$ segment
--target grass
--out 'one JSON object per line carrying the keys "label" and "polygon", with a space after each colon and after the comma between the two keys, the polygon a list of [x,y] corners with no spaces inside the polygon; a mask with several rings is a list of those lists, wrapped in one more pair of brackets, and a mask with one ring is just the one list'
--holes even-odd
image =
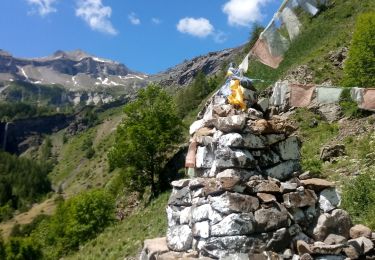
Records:
{"label": "grass", "polygon": [[303,64],[307,65],[312,70],[314,83],[319,84],[329,80],[334,84],[340,84],[343,76],[343,71],[335,66],[328,60],[327,56],[330,51],[339,49],[344,46],[349,47],[356,17],[361,13],[375,10],[375,2],[371,0],[335,0],[332,5],[315,17],[310,17],[305,14],[299,16],[303,25],[301,33],[291,44],[289,50],[285,53],[283,61],[277,69],[273,69],[253,60],[249,65],[249,71],[247,75],[251,78],[259,78],[264,80],[265,82],[257,84],[257,88],[262,89],[286,75],[289,70]]}
{"label": "grass", "polygon": [[[303,170],[308,171],[317,176],[322,173],[323,165],[322,161],[320,159],[320,150],[323,145],[333,139],[338,133],[338,125],[335,123],[330,124],[330,123],[321,120],[320,116],[317,115],[311,112],[306,109],[298,109],[292,119],[298,124],[299,128],[299,135],[303,143],[301,151],[302,156],[302,160],[301,162]],[[310,127],[313,121],[317,121],[317,125],[314,127]]]}
{"label": "grass", "polygon": [[167,219],[165,209],[170,193],[168,192],[162,194],[149,205],[144,208],[140,209],[122,221],[108,228],[96,238],[92,240],[82,247],[77,253],[63,259],[75,260],[106,259],[110,260],[121,259],[128,259],[135,258],[142,248],[144,239],[146,239],[165,236],[167,225]]}

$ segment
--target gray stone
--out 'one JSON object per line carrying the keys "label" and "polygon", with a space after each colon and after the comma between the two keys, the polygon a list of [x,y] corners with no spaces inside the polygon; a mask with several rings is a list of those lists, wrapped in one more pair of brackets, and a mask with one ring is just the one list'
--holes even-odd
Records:
{"label": "gray stone", "polygon": [[296,190],[298,186],[297,183],[287,182],[281,182],[280,185],[280,189],[281,193],[285,193],[294,191]]}
{"label": "gray stone", "polygon": [[226,148],[221,148],[215,151],[215,156],[216,166],[218,169],[235,168],[246,168],[251,169],[255,168],[256,164],[256,161],[255,161],[253,156],[246,150],[231,149],[228,147],[224,147]]}
{"label": "gray stone", "polygon": [[300,164],[298,160],[289,160],[272,167],[265,170],[265,173],[269,176],[275,178],[279,180],[284,181],[291,178],[292,177],[294,172],[299,170],[300,168]]}
{"label": "gray stone", "polygon": [[184,187],[184,188],[177,190],[178,189],[173,189],[172,193],[168,201],[168,205],[183,206],[190,206],[191,204],[191,196],[190,191],[188,187]]}
{"label": "gray stone", "polygon": [[192,232],[194,237],[208,238],[210,235],[210,228],[209,221],[202,221],[204,222],[200,222],[193,224]]}
{"label": "gray stone", "polygon": [[181,188],[185,187],[189,185],[190,179],[179,179],[181,180],[172,181],[171,186],[172,184],[172,187],[180,189]]}
{"label": "gray stone", "polygon": [[229,134],[222,135],[219,139],[218,143],[220,147],[226,147],[239,148],[244,147],[244,140],[241,134],[237,133],[227,133]]}
{"label": "gray stone", "polygon": [[333,122],[338,120],[341,118],[342,114],[341,108],[339,104],[332,103],[330,104],[320,104],[318,109],[318,113],[327,121],[329,122]]}
{"label": "gray stone", "polygon": [[251,134],[245,134],[244,136],[243,134],[244,143],[244,147],[250,149],[261,149],[266,147],[266,141],[264,137],[262,136]]}
{"label": "gray stone", "polygon": [[250,260],[249,256],[247,255],[249,254],[241,253],[237,253],[235,254],[231,254],[221,257],[220,260]]}
{"label": "gray stone", "polygon": [[243,235],[247,235],[251,234],[255,231],[254,222],[254,217],[252,213],[247,213],[237,214],[233,213],[225,217],[218,223],[212,226],[211,231],[211,235],[214,236],[228,236]]}
{"label": "gray stone", "polygon": [[265,168],[272,166],[280,162],[280,158],[278,154],[277,154],[271,150],[264,150],[266,151],[262,151],[260,156],[257,158],[258,162],[258,164],[262,169]]}
{"label": "gray stone", "polygon": [[281,252],[283,251],[289,246],[290,242],[290,236],[288,230],[285,228],[281,228],[274,232],[272,237],[271,240],[269,240],[266,246],[266,249],[269,250],[276,252]]}
{"label": "gray stone", "polygon": [[312,178],[312,176],[310,172],[311,171],[307,171],[305,172],[300,175],[299,174],[299,178],[300,180],[304,180]]}
{"label": "gray stone", "polygon": [[258,102],[257,102],[260,107],[261,107],[262,111],[266,111],[268,109],[269,105],[269,99],[267,98],[261,98],[261,100],[260,98]]}
{"label": "gray stone", "polygon": [[275,203],[274,207],[267,208],[263,208],[258,210],[254,213],[256,224],[257,222],[257,230],[260,232],[268,231],[272,231],[281,228],[288,226],[288,213],[284,206],[280,205],[282,204]]}
{"label": "gray stone", "polygon": [[285,140],[285,138],[286,138],[284,134],[268,134],[263,136],[267,137],[266,138],[267,142],[268,145],[272,145],[281,141]]}
{"label": "gray stone", "polygon": [[363,236],[364,237],[371,239],[372,237],[372,233],[371,229],[366,226],[365,226],[361,224],[358,224],[351,227],[350,232],[350,237],[353,239],[358,238]]}
{"label": "gray stone", "polygon": [[220,213],[215,210],[211,208],[210,215],[209,213],[209,218],[211,225],[214,225],[219,222],[223,219],[223,217]]}
{"label": "gray stone", "polygon": [[256,247],[260,244],[263,243],[257,239],[253,237],[241,236],[225,236],[223,237],[210,237],[206,242],[205,246],[202,248],[203,254],[209,256],[217,258],[223,257],[229,254],[236,253],[247,253],[251,249]]}
{"label": "gray stone", "polygon": [[211,168],[214,158],[214,153],[206,146],[202,147],[200,145],[197,149],[196,156],[196,168]]}
{"label": "gray stone", "polygon": [[317,203],[317,198],[315,192],[307,189],[302,192],[298,191],[284,194],[283,197],[285,206],[289,208],[292,208],[310,206],[315,205],[316,201]]}
{"label": "gray stone", "polygon": [[340,196],[337,192],[335,188],[328,188],[330,189],[325,189],[322,191],[321,192],[319,198],[319,205],[320,209],[324,212],[328,212],[340,206],[341,201],[341,197]]}
{"label": "gray stone", "polygon": [[300,158],[300,143],[299,139],[295,136],[294,136],[287,138],[285,141],[279,142],[276,148],[282,160],[286,161],[287,160],[299,160]]}
{"label": "gray stone", "polygon": [[192,231],[188,225],[182,225],[178,226],[173,226],[168,228],[167,235],[167,244],[169,249],[180,252],[182,251],[186,251],[192,248],[192,244],[193,238]]}
{"label": "gray stone", "polygon": [[315,242],[311,247],[313,254],[324,255],[337,255],[341,253],[344,247],[344,244],[342,244],[328,245],[322,242]]}
{"label": "gray stone", "polygon": [[225,133],[241,131],[244,127],[246,123],[246,116],[243,114],[239,115],[235,115],[226,117],[218,118],[217,119],[213,121],[213,126],[214,124],[215,128]]}
{"label": "gray stone", "polygon": [[344,237],[349,238],[350,234],[350,229],[352,226],[351,218],[350,218],[349,214],[345,210],[339,209],[334,209],[331,214],[333,218],[336,225],[334,227],[334,231],[330,233],[332,233],[344,236]]}
{"label": "gray stone", "polygon": [[255,197],[251,196],[227,192],[218,197],[211,197],[210,200],[212,208],[217,211],[224,214],[237,213],[249,213],[254,211],[259,208],[259,200]]}

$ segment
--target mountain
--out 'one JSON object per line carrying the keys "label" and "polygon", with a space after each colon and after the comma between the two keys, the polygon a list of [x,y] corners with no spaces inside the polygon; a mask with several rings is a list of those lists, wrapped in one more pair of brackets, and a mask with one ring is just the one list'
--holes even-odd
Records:
{"label": "mountain", "polygon": [[226,49],[221,51],[211,52],[207,54],[196,57],[190,60],[186,60],[183,62],[175,66],[170,68],[163,72],[150,76],[150,80],[159,82],[162,86],[185,86],[191,83],[195,77],[200,71],[209,76],[217,74],[222,68],[225,64],[236,61],[238,57],[243,51],[244,46],[239,46],[241,47]]}
{"label": "mountain", "polygon": [[26,59],[27,58],[17,58],[0,49],[0,81],[19,81],[37,84],[58,84],[72,91],[85,90],[91,90],[95,87],[109,87],[122,86],[126,87],[136,84],[142,84],[146,81],[148,76],[144,74],[132,71],[124,65],[120,63],[106,59],[99,58],[79,50],[64,52],[66,51],[57,51],[52,55],[47,57]]}

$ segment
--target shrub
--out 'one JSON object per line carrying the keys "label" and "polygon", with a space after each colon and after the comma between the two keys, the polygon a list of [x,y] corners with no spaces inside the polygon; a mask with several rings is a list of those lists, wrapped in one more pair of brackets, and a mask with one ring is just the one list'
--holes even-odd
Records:
{"label": "shrub", "polygon": [[343,82],[344,86],[375,87],[375,40],[375,11],[370,13],[365,13],[358,16],[355,29],[353,36],[348,58],[344,67],[344,78]]}
{"label": "shrub", "polygon": [[354,180],[349,181],[344,185],[343,192],[342,205],[351,215],[356,222],[364,222],[367,224],[371,225],[370,228],[375,229],[375,222],[372,220],[375,219],[375,178],[374,173],[369,172],[365,172],[356,177]]}
{"label": "shrub", "polygon": [[14,260],[29,260],[42,259],[43,255],[39,244],[29,238],[11,238],[6,244],[5,249],[5,253],[6,257],[1,259]]}
{"label": "shrub", "polygon": [[339,104],[342,110],[344,115],[347,117],[353,118],[357,118],[361,116],[362,114],[361,110],[358,108],[358,104],[354,101],[352,100],[350,92],[350,88],[344,88],[340,97],[340,101]]}

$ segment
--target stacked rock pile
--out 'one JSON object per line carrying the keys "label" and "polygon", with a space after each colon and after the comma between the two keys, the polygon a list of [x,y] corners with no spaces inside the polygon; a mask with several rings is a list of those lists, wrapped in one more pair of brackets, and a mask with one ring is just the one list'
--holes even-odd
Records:
{"label": "stacked rock pile", "polygon": [[168,229],[166,239],[160,237],[156,242],[162,245],[163,250],[152,249],[153,240],[147,240],[140,259],[191,259],[195,258],[246,259],[353,259],[374,254],[374,234],[366,227],[359,225],[353,227],[348,212],[337,208],[340,204],[340,197],[332,183],[322,179],[312,178],[308,172],[300,174],[300,141],[293,133],[295,128],[284,119],[276,116],[266,120],[261,112],[252,108],[245,111],[238,111],[216,96],[199,120],[190,127],[191,141],[196,143],[194,178],[180,180],[172,182],[173,190],[167,205]]}

